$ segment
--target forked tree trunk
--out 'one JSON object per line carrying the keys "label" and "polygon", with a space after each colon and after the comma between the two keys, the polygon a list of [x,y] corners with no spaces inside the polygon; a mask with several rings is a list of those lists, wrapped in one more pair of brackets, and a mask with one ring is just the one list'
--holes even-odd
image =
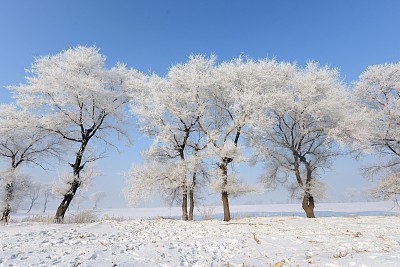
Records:
{"label": "forked tree trunk", "polygon": [[[182,207],[181,205],[182,211],[182,220],[187,221],[188,219],[188,191],[186,179],[186,173],[182,178]],[[181,161],[185,162],[185,157],[184,150],[185,152],[186,143],[189,137],[190,133],[189,129],[188,129],[185,124],[185,135],[181,145],[179,147],[179,153]]]}
{"label": "forked tree trunk", "polygon": [[[223,205],[224,219],[224,221],[229,221],[231,220],[229,203],[229,195],[227,191],[228,179],[228,164],[232,162],[234,158],[229,158],[227,157],[223,159],[223,163],[219,166],[222,172],[222,180],[223,178],[222,184],[222,188],[221,197]],[[238,127],[234,141],[235,147],[237,147],[242,127]]]}
{"label": "forked tree trunk", "polygon": [[314,200],[313,196],[307,193],[306,193],[304,197],[303,198],[302,207],[306,213],[307,218],[315,218],[314,211]]}

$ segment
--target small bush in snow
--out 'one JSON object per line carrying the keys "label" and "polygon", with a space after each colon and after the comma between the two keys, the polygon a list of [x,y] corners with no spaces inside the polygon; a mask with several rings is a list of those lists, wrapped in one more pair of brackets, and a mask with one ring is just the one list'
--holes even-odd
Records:
{"label": "small bush in snow", "polygon": [[91,210],[85,210],[78,213],[74,214],[73,214],[69,216],[64,219],[64,223],[71,224],[75,224],[90,223],[94,222],[99,221],[99,219],[95,212]]}
{"label": "small bush in snow", "polygon": [[201,210],[200,208],[200,212],[202,220],[209,220],[213,219],[214,215],[215,215],[216,207],[214,206],[204,206]]}

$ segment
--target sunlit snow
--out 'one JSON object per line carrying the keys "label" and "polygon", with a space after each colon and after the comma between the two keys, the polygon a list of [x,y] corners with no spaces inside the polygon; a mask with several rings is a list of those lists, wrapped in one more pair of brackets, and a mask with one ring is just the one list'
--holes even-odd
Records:
{"label": "sunlit snow", "polygon": [[[21,213],[12,215],[14,222],[1,227],[0,266],[185,266],[396,266],[400,260],[400,234],[398,210],[389,202],[370,202],[372,203],[330,204],[319,204],[316,209],[316,214],[319,218],[305,219],[298,204],[246,206],[231,206],[235,218],[229,222],[224,222],[218,219],[187,222],[175,219],[179,214],[179,208],[137,209],[114,209],[97,211],[98,217],[109,219],[87,224],[63,224],[19,222],[28,215]],[[215,218],[221,215],[222,210],[215,209]],[[110,220],[121,216],[135,219]],[[254,214],[271,216],[265,217],[246,217]]]}

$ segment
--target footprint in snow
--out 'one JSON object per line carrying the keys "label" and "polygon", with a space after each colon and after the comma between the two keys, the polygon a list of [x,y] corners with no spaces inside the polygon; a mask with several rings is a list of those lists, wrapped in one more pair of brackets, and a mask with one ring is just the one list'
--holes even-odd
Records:
{"label": "footprint in snow", "polygon": [[89,259],[89,260],[93,260],[97,258],[98,255],[95,253],[93,253]]}

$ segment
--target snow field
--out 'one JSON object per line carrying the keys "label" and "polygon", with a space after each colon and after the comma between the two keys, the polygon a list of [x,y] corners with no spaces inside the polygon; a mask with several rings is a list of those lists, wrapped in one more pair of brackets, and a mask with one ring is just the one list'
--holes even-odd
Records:
{"label": "snow field", "polygon": [[1,227],[0,266],[213,266],[268,266],[280,263],[284,266],[397,266],[400,261],[400,231],[398,224],[400,218],[396,216],[332,217],[311,219],[287,216],[280,217],[246,218],[225,222],[212,220],[188,222],[168,219],[112,221],[104,221],[88,224],[77,224],[63,225],[40,223],[15,223]]}

